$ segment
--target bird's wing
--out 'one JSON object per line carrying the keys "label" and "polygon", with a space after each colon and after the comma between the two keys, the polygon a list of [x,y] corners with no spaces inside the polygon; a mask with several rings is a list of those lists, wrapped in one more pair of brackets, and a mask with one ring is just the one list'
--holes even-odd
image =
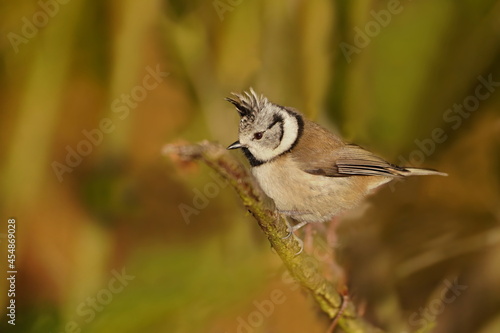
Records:
{"label": "bird's wing", "polygon": [[368,176],[382,176],[395,177],[408,175],[410,173],[407,169],[391,164],[374,154],[356,145],[344,143],[340,138],[317,124],[306,120],[303,134],[298,143],[293,149],[293,160],[300,169],[310,174],[331,177]]}
{"label": "bird's wing", "polygon": [[447,174],[432,169],[412,168],[405,168],[390,163],[357,145],[344,143],[339,137],[328,131],[319,125],[304,119],[304,127],[303,134],[296,145],[292,148],[293,154],[290,154],[297,167],[305,172],[315,175],[330,177],[371,176],[396,177],[423,175],[437,175],[446,176]]}
{"label": "bird's wing", "polygon": [[318,156],[309,156],[308,162],[304,160],[302,163],[299,163],[301,169],[306,172],[311,174],[332,177],[365,176],[376,176],[397,177],[407,175],[409,171],[401,167],[392,164],[372,153],[358,146],[347,144],[333,151],[324,151]]}
{"label": "bird's wing", "polygon": [[406,169],[392,164],[388,162],[376,155],[356,145],[349,144],[343,147],[339,153],[335,164],[339,174],[343,175],[376,176],[386,176],[395,177],[402,176],[408,172]]}

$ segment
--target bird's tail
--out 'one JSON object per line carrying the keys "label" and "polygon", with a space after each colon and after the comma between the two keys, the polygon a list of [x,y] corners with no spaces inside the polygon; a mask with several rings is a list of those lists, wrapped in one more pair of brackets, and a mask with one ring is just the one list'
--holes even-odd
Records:
{"label": "bird's tail", "polygon": [[417,168],[405,168],[406,170],[410,172],[411,173],[406,175],[411,176],[416,176],[431,175],[448,176],[448,174],[431,169]]}

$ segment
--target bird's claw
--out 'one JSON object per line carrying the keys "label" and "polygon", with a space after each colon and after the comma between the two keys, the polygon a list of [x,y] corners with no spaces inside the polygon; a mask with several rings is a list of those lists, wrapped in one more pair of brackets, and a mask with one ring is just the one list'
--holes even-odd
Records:
{"label": "bird's claw", "polygon": [[280,239],[283,239],[284,240],[289,238],[293,233],[289,228],[288,232],[289,233],[285,236]]}
{"label": "bird's claw", "polygon": [[304,248],[304,243],[299,237],[294,234],[295,231],[299,229],[306,224],[308,223],[306,222],[302,222],[294,226],[291,226],[288,221],[289,220],[285,220],[288,228],[288,234],[280,239],[285,240],[289,238],[293,235],[294,239],[298,242],[300,249],[295,255],[296,256],[302,253]]}
{"label": "bird's claw", "polygon": [[295,240],[297,241],[300,247],[300,249],[296,254],[295,252],[295,256],[297,256],[303,252],[304,246],[304,242],[298,237],[294,235]]}
{"label": "bird's claw", "polygon": [[296,256],[303,252],[304,247],[304,243],[299,237],[294,234],[294,228],[292,227],[290,227],[286,236],[282,237],[283,240],[290,238],[290,235],[291,237],[293,234],[293,238],[299,243],[300,249],[295,255]]}

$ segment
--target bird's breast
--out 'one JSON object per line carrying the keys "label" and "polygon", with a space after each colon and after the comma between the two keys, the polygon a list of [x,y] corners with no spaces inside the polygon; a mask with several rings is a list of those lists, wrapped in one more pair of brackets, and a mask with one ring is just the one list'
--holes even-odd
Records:
{"label": "bird's breast", "polygon": [[294,161],[288,155],[252,168],[252,172],[262,189],[275,203],[278,210],[286,212],[296,220],[310,222],[322,222],[330,219],[341,212],[351,208],[358,204],[366,194],[366,188],[358,181],[360,177],[326,177],[307,173],[298,168]]}

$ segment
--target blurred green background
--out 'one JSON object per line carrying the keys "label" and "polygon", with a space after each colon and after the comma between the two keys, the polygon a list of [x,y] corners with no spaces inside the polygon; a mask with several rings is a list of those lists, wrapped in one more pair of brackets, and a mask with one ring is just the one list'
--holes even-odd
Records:
{"label": "blurred green background", "polygon": [[[211,140],[227,145],[237,139],[238,114],[222,98],[251,87],[278,104],[296,107],[314,120],[395,163],[431,167],[449,173],[449,177],[421,177],[387,186],[370,199],[363,213],[345,218],[339,226],[335,255],[344,270],[351,297],[367,320],[389,332],[411,332],[436,319],[435,332],[500,333],[500,91],[500,1],[484,0],[344,1],[311,0],[269,1],[258,0],[172,1],[21,0],[0,2],[1,39],[0,44],[0,155],[1,189],[0,272],[7,272],[7,218],[17,218],[17,314],[15,327],[7,323],[7,279],[0,279],[1,332],[325,332],[329,324],[310,298],[287,278],[286,272],[253,219],[246,212],[233,190],[204,166],[167,160],[160,152],[165,142]],[[273,292],[282,295],[270,307]],[[456,290],[445,292],[450,283]]]}

